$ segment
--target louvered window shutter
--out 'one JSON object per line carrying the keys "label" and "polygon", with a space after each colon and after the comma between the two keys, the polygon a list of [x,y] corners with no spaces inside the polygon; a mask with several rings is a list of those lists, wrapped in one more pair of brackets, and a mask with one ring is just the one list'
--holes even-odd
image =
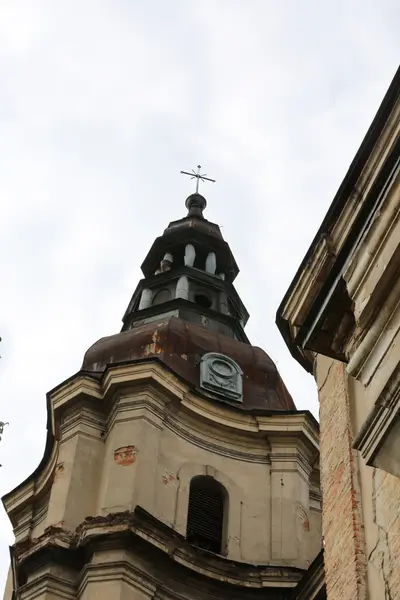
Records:
{"label": "louvered window shutter", "polygon": [[221,552],[223,528],[224,508],[224,491],[221,485],[211,477],[201,476],[193,479],[191,483],[189,499],[188,519],[187,526],[187,537],[188,541],[202,548],[217,553]]}

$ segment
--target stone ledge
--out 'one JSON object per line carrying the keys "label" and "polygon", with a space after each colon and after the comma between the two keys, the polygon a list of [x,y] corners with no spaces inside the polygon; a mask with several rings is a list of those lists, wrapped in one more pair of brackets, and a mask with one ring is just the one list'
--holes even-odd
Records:
{"label": "stone ledge", "polygon": [[230,586],[250,590],[285,588],[294,588],[303,576],[304,570],[288,565],[262,564],[258,565],[229,560],[216,554],[196,547],[188,543],[184,537],[139,507],[133,513],[129,511],[94,517],[89,517],[73,531],[68,531],[60,527],[49,527],[38,539],[26,539],[14,545],[13,550],[19,582],[23,585],[29,575],[32,579],[32,573],[46,562],[57,562],[73,564],[80,570],[87,564],[87,557],[96,553],[129,548],[133,552],[159,551],[170,558],[177,568],[184,568],[210,580]]}
{"label": "stone ledge", "polygon": [[360,452],[368,465],[377,467],[395,475],[400,477],[400,453],[392,452],[388,446],[392,447],[396,443],[400,447],[400,365],[399,363],[383,390],[374,407],[367,417],[363,426],[354,440],[353,447]]}

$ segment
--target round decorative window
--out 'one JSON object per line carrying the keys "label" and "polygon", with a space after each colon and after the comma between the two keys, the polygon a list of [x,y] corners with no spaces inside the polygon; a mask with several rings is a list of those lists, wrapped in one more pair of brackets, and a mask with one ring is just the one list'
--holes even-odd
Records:
{"label": "round decorative window", "polygon": [[231,378],[234,373],[234,368],[230,364],[225,361],[220,360],[216,359],[210,363],[210,368],[212,372],[213,372],[220,377],[227,378]]}
{"label": "round decorative window", "polygon": [[242,401],[243,387],[243,373],[240,367],[234,360],[229,357],[219,353],[207,353],[202,356],[200,363],[200,386],[204,389],[215,394],[222,396],[229,400]]}

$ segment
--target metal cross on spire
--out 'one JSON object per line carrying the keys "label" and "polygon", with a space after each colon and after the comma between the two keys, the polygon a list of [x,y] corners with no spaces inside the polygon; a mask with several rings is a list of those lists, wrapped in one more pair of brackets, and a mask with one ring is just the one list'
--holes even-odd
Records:
{"label": "metal cross on spire", "polygon": [[198,170],[197,173],[192,169],[192,172],[189,172],[181,171],[181,174],[189,175],[192,179],[196,179],[196,193],[198,193],[200,179],[202,181],[209,181],[215,183],[215,180],[206,177],[206,174],[202,174],[200,173],[201,167],[199,164],[197,167]]}

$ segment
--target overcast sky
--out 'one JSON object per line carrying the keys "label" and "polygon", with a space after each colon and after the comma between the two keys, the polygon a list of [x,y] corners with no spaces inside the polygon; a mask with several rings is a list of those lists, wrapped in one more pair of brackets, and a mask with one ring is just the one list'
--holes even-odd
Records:
{"label": "overcast sky", "polygon": [[[10,421],[0,445],[0,494],[6,493],[31,473],[42,457],[45,439],[45,393],[80,369],[84,351],[99,337],[120,331],[122,316],[140,275],[140,265],[151,244],[171,220],[185,216],[184,202],[194,183],[179,173],[201,164],[205,172],[218,181],[202,188],[208,200],[207,219],[219,223],[241,269],[235,285],[251,315],[247,331],[252,343],[263,347],[273,357],[298,407],[319,414],[314,380],[293,361],[274,323],[277,308],[363,138],[399,63],[399,0],[320,1],[301,0],[145,0],[0,0],[0,132],[1,264],[0,333],[2,337],[0,369],[1,420]],[[5,579],[12,533],[3,509],[0,515],[0,585]]]}

